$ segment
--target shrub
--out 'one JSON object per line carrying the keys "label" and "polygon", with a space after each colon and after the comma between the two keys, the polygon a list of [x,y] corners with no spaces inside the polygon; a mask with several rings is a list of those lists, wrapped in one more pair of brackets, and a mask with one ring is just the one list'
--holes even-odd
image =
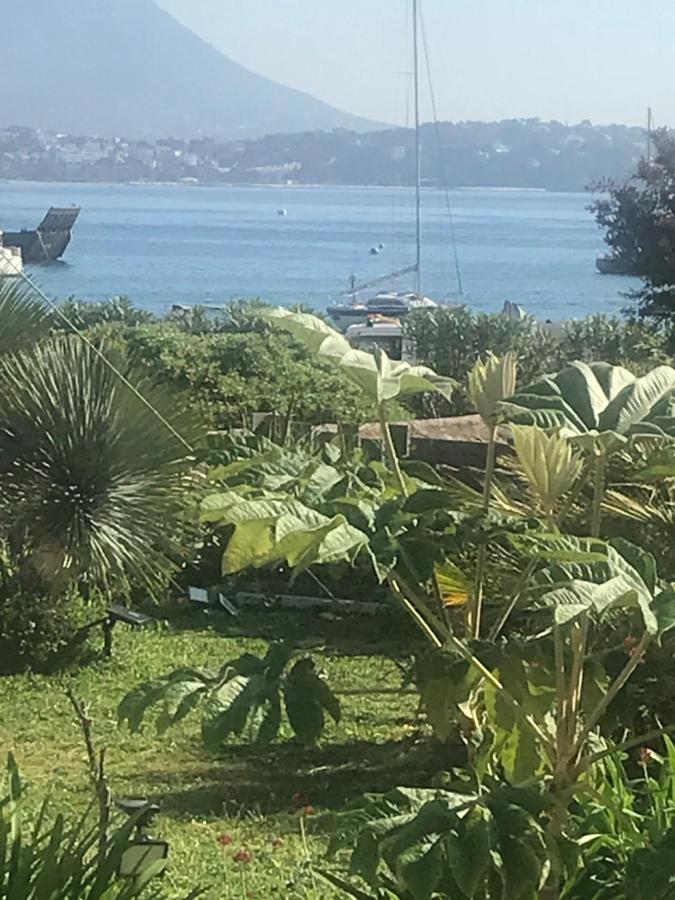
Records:
{"label": "shrub", "polygon": [[75,663],[84,655],[86,644],[86,634],[80,632],[84,625],[96,618],[96,608],[85,603],[74,590],[57,596],[38,596],[22,592],[16,585],[10,590],[5,583],[1,589],[0,604],[0,675],[14,674],[28,670],[40,673],[49,673]]}

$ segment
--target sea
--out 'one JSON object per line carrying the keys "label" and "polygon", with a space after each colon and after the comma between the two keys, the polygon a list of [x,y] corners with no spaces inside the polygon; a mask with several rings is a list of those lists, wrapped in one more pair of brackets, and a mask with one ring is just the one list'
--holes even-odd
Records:
{"label": "sea", "polygon": [[[49,207],[77,205],[83,208],[63,263],[27,268],[28,274],[55,300],[72,297],[92,301],[123,295],[156,314],[166,314],[174,304],[216,306],[239,298],[260,298],[277,305],[303,303],[322,310],[348,289],[350,278],[365,284],[414,262],[415,245],[414,191],[405,189],[329,187],[68,184],[0,182],[0,229],[35,228]],[[636,284],[632,279],[597,274],[594,258],[605,251],[602,236],[587,208],[592,198],[587,194],[487,189],[445,192],[423,189],[422,291],[433,299],[463,303],[475,311],[499,312],[507,299],[520,305],[530,314],[555,321],[597,313],[619,313],[627,304],[625,293]],[[412,288],[409,275],[386,287]]]}

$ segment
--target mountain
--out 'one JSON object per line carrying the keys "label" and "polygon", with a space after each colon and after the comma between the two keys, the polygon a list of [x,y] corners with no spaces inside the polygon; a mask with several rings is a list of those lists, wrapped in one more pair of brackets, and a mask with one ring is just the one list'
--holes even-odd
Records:
{"label": "mountain", "polygon": [[250,71],[225,56],[166,13],[152,0],[0,0],[2,83],[0,90],[0,128],[16,125],[75,134],[155,138],[208,136],[223,139],[250,138],[270,133],[342,128],[363,132],[376,124],[340,111],[304,93],[283,86]]}

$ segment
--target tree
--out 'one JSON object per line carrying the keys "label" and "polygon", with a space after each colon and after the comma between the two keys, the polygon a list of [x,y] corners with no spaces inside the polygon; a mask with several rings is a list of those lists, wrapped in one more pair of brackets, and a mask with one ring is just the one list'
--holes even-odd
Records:
{"label": "tree", "polygon": [[597,185],[595,190],[607,192],[608,196],[599,199],[590,206],[598,224],[605,232],[605,240],[611,250],[611,256],[622,261],[628,271],[642,279],[643,285],[627,295],[636,303],[639,317],[669,323],[675,316],[675,139],[664,130],[657,133],[653,139],[655,153],[651,162],[642,159],[634,176],[624,183],[606,182]]}

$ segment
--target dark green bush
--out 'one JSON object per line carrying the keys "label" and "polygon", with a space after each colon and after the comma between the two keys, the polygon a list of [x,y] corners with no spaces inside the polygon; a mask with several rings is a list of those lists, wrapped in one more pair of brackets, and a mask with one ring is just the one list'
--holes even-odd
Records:
{"label": "dark green bush", "polygon": [[75,591],[53,597],[24,593],[12,578],[11,585],[5,584],[0,587],[0,676],[28,670],[40,673],[50,673],[76,663],[84,657],[87,647],[87,635],[81,631],[82,627],[98,617],[97,604],[86,604]]}

